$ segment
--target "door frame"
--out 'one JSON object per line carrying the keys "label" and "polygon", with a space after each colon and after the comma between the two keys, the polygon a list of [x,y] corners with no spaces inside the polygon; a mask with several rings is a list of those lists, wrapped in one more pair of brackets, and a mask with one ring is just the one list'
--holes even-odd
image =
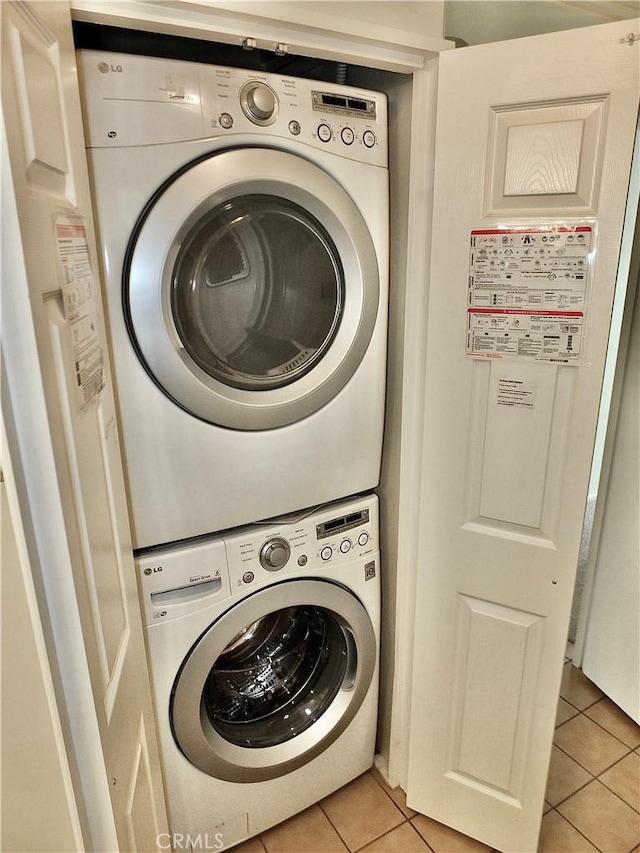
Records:
{"label": "door frame", "polygon": [[582,666],[588,634],[598,557],[598,549],[607,499],[607,492],[620,405],[635,302],[640,295],[640,116],[636,131],[636,137],[620,251],[620,259],[615,289],[608,349],[605,370],[590,485],[590,493],[595,495],[595,507],[584,579],[584,585],[578,612],[578,621],[572,661],[576,667]]}
{"label": "door frame", "polygon": [[16,488],[17,499],[28,553],[34,572],[34,581],[73,784],[82,834],[87,850],[118,850],[118,843],[83,637],[55,461],[35,334],[32,322],[29,291],[4,122],[2,113],[2,280],[12,285],[2,289],[2,407]]}

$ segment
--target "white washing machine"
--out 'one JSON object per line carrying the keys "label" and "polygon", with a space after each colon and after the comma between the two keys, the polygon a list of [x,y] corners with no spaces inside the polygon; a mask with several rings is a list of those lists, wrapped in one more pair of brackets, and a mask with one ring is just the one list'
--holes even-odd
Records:
{"label": "white washing machine", "polygon": [[187,546],[153,550],[137,562],[171,833],[207,841],[213,850],[231,846],[274,825],[314,803],[367,770],[373,762],[377,712],[380,617],[380,576],[377,497],[369,495],[338,502],[306,514],[242,528],[224,536],[208,536]]}
{"label": "white washing machine", "polygon": [[136,549],[222,530],[370,489],[378,484],[383,430],[388,290],[388,194],[386,98],[381,94],[315,81],[164,59],[91,51],[78,51],[84,117],[106,291],[108,314]]}

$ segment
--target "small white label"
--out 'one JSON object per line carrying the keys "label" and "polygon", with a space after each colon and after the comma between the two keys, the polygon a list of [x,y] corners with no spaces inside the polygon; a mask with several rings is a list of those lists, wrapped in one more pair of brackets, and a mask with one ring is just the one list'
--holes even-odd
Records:
{"label": "small white label", "polygon": [[529,409],[533,409],[535,405],[536,385],[534,382],[529,382],[519,379],[499,378],[497,386],[497,404],[501,406],[513,407]]}

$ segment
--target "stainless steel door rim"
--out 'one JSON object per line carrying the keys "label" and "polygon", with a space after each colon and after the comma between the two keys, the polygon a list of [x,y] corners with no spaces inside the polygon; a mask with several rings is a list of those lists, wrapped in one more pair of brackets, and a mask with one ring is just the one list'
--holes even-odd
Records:
{"label": "stainless steel door rim", "polygon": [[[172,692],[171,719],[174,736],[180,748],[189,761],[205,773],[227,781],[254,782],[278,777],[306,764],[342,734],[356,714],[367,694],[375,671],[377,658],[375,632],[365,608],[354,594],[340,585],[329,581],[301,579],[269,586],[244,599],[215,621],[192,648],[178,675]],[[340,627],[351,657],[332,700],[322,715],[300,734],[276,745],[263,747],[249,747],[230,742],[215,729],[206,711],[203,692],[213,666],[228,646],[245,627],[283,608],[309,605],[326,610]]]}
{"label": "stainless steel door rim", "polygon": [[[374,247],[364,220],[348,193],[319,167],[295,155],[270,149],[243,148],[223,151],[192,165],[166,186],[148,210],[132,242],[124,285],[124,301],[136,349],[155,381],[177,404],[205,421],[240,430],[269,429],[296,422],[322,407],[339,392],[356,370],[368,346],[376,321],[379,297],[379,274]],[[256,390],[227,384],[204,370],[189,353],[177,329],[172,310],[173,271],[181,249],[194,229],[216,208],[247,196],[275,197],[308,213],[310,220],[319,223],[335,251],[345,284],[340,316],[331,330],[331,339],[310,369],[286,384]]]}

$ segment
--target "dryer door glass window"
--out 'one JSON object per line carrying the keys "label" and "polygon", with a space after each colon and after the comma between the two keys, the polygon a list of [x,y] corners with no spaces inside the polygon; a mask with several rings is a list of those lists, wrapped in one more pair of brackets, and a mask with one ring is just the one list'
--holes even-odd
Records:
{"label": "dryer door glass window", "polygon": [[275,746],[296,737],[315,723],[329,706],[344,683],[353,679],[356,667],[356,653],[349,633],[340,626],[334,614],[324,608],[305,605],[286,608],[269,614],[243,629],[226,647],[211,669],[203,691],[203,704],[212,726],[225,740],[239,746],[254,748]]}
{"label": "dryer door glass window", "polygon": [[338,253],[324,228],[310,213],[289,200],[270,195],[255,194],[236,197],[212,209],[195,224],[181,246],[173,266],[171,305],[174,323],[186,352],[206,374],[229,386],[240,389],[265,390],[290,384],[312,369],[328,349],[339,325],[344,299],[344,282]]}

